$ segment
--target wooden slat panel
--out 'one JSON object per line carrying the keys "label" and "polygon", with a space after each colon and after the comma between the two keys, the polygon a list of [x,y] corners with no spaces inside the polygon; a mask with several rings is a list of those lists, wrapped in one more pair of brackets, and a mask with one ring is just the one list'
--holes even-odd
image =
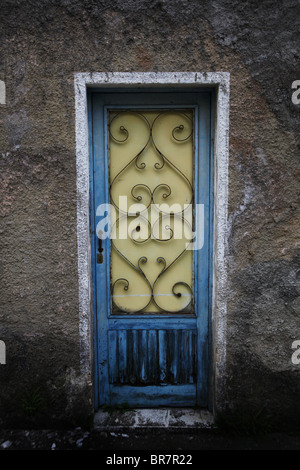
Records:
{"label": "wooden slat panel", "polygon": [[108,331],[109,354],[109,379],[110,383],[117,383],[118,381],[118,372],[117,351],[118,347],[117,345],[118,339],[118,335],[117,331],[112,330]]}
{"label": "wooden slat panel", "polygon": [[190,359],[188,353],[188,340],[189,332],[185,330],[180,332],[179,331],[180,337],[180,351],[179,372],[179,382],[182,383],[188,383],[187,375],[187,371],[189,366]]}
{"label": "wooden slat panel", "polygon": [[190,359],[187,364],[187,379],[188,383],[193,383],[194,379],[193,375],[195,368],[195,358],[194,358],[192,353],[195,349],[195,344],[193,331],[189,331],[187,337],[187,354]]}
{"label": "wooden slat panel", "polygon": [[172,379],[173,379],[171,383],[175,383],[174,384],[178,383],[178,368],[179,364],[178,357],[179,354],[178,341],[179,332],[177,330],[173,330],[171,335],[169,332],[169,336],[170,340],[169,343],[170,347],[168,353],[169,353],[170,361],[170,370]]}
{"label": "wooden slat panel", "polygon": [[138,352],[138,331],[134,330],[130,330],[132,331],[127,331],[128,345],[128,373],[129,383],[134,384],[136,384],[137,380],[139,367],[138,362],[139,355]]}
{"label": "wooden slat panel", "polygon": [[167,333],[165,330],[161,330],[159,331],[158,332],[158,337],[159,359],[159,375],[160,383],[167,383],[168,375],[167,348],[168,348],[167,341],[168,335],[167,337]]}
{"label": "wooden slat panel", "polygon": [[151,329],[148,333],[148,372],[149,370],[148,379],[148,383],[154,383],[152,384],[158,383],[159,379],[158,349],[157,344],[157,331]]}
{"label": "wooden slat panel", "polygon": [[146,385],[148,376],[147,371],[147,355],[148,350],[147,345],[147,330],[143,330],[139,332],[139,348],[138,346],[139,354],[139,361],[140,359],[139,366],[139,382]]}
{"label": "wooden slat panel", "polygon": [[183,384],[194,383],[196,374],[196,365],[195,358],[196,352],[195,343],[196,330],[176,330],[172,329],[164,330],[127,330],[111,330],[109,333],[109,357],[110,383],[119,384],[151,385],[168,384]]}
{"label": "wooden slat panel", "polygon": [[128,377],[127,362],[128,364],[127,358],[128,360],[127,353],[127,332],[126,330],[122,330],[118,332],[118,347],[117,356],[119,373],[119,377],[120,383],[127,383],[129,382]]}

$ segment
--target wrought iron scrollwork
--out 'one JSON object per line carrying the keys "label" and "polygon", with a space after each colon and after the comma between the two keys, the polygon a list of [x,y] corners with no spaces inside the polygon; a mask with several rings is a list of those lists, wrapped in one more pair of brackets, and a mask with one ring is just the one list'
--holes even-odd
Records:
{"label": "wrought iron scrollwork", "polygon": [[[117,130],[112,130],[117,119],[131,112],[145,123],[148,130],[147,137],[138,151],[111,180],[109,189],[111,202],[119,213],[114,225],[119,224],[123,219],[132,216],[129,212],[119,207],[112,194],[115,186],[129,168],[134,166],[137,171],[146,171],[147,166],[145,162],[139,160],[147,148],[151,145],[159,159],[153,166],[156,171],[160,171],[167,165],[180,177],[185,184],[189,194],[187,206],[192,206],[194,197],[192,183],[182,170],[175,165],[170,156],[166,155],[159,146],[155,139],[155,130],[162,116],[171,113],[183,116],[185,122],[189,122],[189,127],[182,124],[175,126],[171,131],[171,137],[175,143],[179,145],[188,141],[193,138],[193,120],[183,111],[170,110],[159,112],[151,123],[142,112],[125,110],[114,114],[109,125],[109,136],[115,144],[122,145],[129,141],[131,135],[124,122]],[[176,282],[171,286],[171,296],[178,299],[182,297],[183,290],[187,291],[188,303],[176,311],[171,311],[160,305],[156,292],[160,281],[167,271],[171,269],[177,261],[183,257],[191,240],[189,240],[184,249],[168,264],[165,258],[161,256],[156,258],[156,263],[163,267],[154,281],[150,282],[142,267],[148,263],[147,256],[141,256],[135,265],[119,248],[113,239],[112,246],[115,251],[139,276],[144,281],[149,293],[144,305],[136,310],[118,305],[114,289],[123,287],[124,295],[135,292],[129,280],[121,276],[112,284],[112,299],[114,311],[128,313],[144,313],[150,305],[154,305],[158,313],[176,313],[184,311],[190,312],[193,299],[193,288],[185,281]],[[159,206],[159,198],[166,201],[173,193],[169,181],[160,183],[152,189],[147,183],[137,183],[128,190],[132,198],[136,202],[144,205],[144,211],[148,211],[151,204]],[[152,226],[147,217],[141,212],[137,214],[144,222],[147,229],[147,235],[142,240],[134,236],[141,228],[139,224],[130,232],[132,242],[140,245],[149,241],[167,242],[173,239],[173,230],[169,224],[164,227],[170,237],[162,238],[156,237],[155,225],[164,220],[165,213],[161,211],[162,215]],[[176,218],[187,224],[183,209],[172,213],[173,220]]]}

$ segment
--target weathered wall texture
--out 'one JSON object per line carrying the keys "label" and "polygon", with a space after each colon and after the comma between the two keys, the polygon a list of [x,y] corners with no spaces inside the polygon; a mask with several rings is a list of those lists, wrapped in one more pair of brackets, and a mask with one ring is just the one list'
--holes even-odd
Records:
{"label": "weathered wall texture", "polygon": [[1,418],[9,424],[24,422],[24,402],[27,390],[39,389],[43,404],[41,418],[49,424],[54,420],[78,420],[92,413],[92,388],[80,379],[79,354],[76,220],[75,132],[74,119],[74,72],[137,71],[225,71],[231,73],[230,118],[229,223],[227,253],[229,277],[227,331],[227,375],[223,398],[224,407],[257,409],[264,405],[278,421],[295,422],[300,419],[300,365],[291,363],[292,342],[300,337],[299,176],[299,122],[300,106],[291,102],[291,83],[300,78],[299,59],[299,26],[300,12],[298,0],[250,0],[242,2],[235,0],[101,0],[2,0],[0,78],[6,85],[6,104],[0,106],[1,190],[1,294],[0,339],[5,341],[7,349],[7,365],[0,365],[1,401]]}

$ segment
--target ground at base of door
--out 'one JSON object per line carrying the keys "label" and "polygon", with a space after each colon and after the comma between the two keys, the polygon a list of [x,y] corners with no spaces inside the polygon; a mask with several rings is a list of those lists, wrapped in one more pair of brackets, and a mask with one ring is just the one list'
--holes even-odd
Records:
{"label": "ground at base of door", "polygon": [[77,427],[73,429],[64,429],[55,430],[51,429],[35,430],[20,429],[16,430],[0,430],[0,450],[7,450],[96,450],[112,452],[121,451],[133,451],[146,450],[166,452],[177,451],[185,452],[193,450],[300,450],[300,435],[291,435],[278,432],[259,436],[235,436],[217,432],[211,429],[202,430],[157,428],[136,428],[125,431],[100,430],[96,428],[88,430]]}
{"label": "ground at base of door", "polygon": [[94,427],[100,430],[119,430],[141,428],[155,429],[165,428],[177,430],[182,429],[210,429],[213,425],[213,416],[209,411],[205,410],[189,408],[185,409],[174,408],[146,409],[125,410],[105,408],[95,412],[94,423]]}

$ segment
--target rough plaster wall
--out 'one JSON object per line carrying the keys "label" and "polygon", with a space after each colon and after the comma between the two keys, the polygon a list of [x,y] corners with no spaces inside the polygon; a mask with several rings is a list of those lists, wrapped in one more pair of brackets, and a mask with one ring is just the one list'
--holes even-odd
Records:
{"label": "rough plaster wall", "polygon": [[0,105],[1,190],[2,234],[1,310],[0,337],[7,344],[7,364],[0,369],[2,416],[17,416],[25,389],[40,386],[46,415],[67,418],[91,412],[92,388],[80,380],[79,359],[76,224],[76,192],[73,72],[105,71],[230,71],[231,77],[229,197],[229,227],[227,255],[229,269],[227,350],[228,374],[223,400],[225,407],[259,407],[265,404],[278,419],[299,419],[300,365],[292,365],[292,341],[300,338],[299,305],[300,273],[299,250],[299,144],[298,135],[300,107],[291,102],[291,82],[300,78],[298,36],[300,14],[298,1],[177,0],[173,1],[119,0],[108,2],[80,0],[1,0],[1,42],[0,79],[6,83],[6,105]]}

